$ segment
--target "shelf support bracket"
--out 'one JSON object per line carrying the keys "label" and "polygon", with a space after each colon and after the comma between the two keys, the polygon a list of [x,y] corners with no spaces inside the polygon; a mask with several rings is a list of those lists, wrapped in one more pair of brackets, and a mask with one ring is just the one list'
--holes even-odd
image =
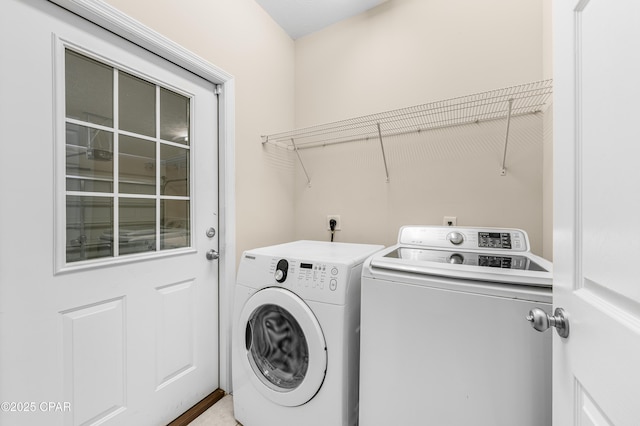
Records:
{"label": "shelf support bracket", "polygon": [[295,152],[297,156],[303,170],[307,179],[308,188],[309,187],[311,187],[311,181],[298,150],[293,138],[291,138],[291,141]]}
{"label": "shelf support bracket", "polygon": [[506,129],[504,148],[502,163],[500,174],[502,176],[506,176],[506,167],[505,167],[507,151],[509,136],[510,124],[512,112],[513,98],[508,100],[508,109]]}
{"label": "shelf support bracket", "polygon": [[389,174],[388,170],[386,157],[382,138],[381,131],[380,123],[378,121],[377,126],[378,134],[382,153],[385,170],[386,177],[386,181],[388,184],[390,180],[389,178]]}

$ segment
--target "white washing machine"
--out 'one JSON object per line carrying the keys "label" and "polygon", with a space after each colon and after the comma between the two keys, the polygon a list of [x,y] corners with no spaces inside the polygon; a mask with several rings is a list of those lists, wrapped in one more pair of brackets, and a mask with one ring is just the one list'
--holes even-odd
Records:
{"label": "white washing machine", "polygon": [[232,373],[234,412],[237,420],[245,426],[351,426],[357,424],[360,297],[360,283],[363,261],[384,246],[310,241],[298,241],[290,243],[243,252],[238,272],[235,294],[232,346]]}
{"label": "white washing machine", "polygon": [[525,319],[531,308],[542,307],[550,314],[552,301],[552,264],[530,252],[528,236],[524,231],[512,229],[410,226],[401,228],[397,244],[374,255],[364,263],[362,285],[360,392],[360,426],[417,425],[462,426],[551,426],[551,333],[537,333]]}

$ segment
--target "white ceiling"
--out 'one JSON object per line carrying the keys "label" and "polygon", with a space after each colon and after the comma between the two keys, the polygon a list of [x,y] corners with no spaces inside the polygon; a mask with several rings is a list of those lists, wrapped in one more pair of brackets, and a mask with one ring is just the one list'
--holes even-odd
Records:
{"label": "white ceiling", "polygon": [[294,40],[305,35],[312,33],[342,20],[361,13],[388,0],[255,0]]}

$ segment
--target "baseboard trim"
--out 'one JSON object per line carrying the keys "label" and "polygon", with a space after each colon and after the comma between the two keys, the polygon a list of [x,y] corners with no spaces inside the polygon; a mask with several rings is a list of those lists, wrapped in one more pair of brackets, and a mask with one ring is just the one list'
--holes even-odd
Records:
{"label": "baseboard trim", "polygon": [[186,426],[194,420],[217,402],[225,396],[225,392],[221,389],[217,389],[207,396],[192,407],[180,416],[166,426]]}

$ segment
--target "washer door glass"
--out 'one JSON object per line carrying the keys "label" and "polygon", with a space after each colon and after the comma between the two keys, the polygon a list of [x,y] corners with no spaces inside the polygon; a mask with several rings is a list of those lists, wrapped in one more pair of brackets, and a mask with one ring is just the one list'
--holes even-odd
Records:
{"label": "washer door glass", "polygon": [[289,390],[297,388],[304,379],[307,372],[309,361],[309,348],[304,334],[299,324],[289,311],[279,306],[271,304],[259,306],[250,316],[246,329],[246,342],[250,363],[253,369],[266,385],[276,390]]}
{"label": "washer door glass", "polygon": [[271,401],[283,406],[299,406],[306,403],[316,395],[324,382],[327,366],[327,346],[322,329],[315,314],[307,303],[294,293],[286,289],[275,287],[267,287],[252,294],[244,304],[239,317],[237,331],[234,335],[234,349],[243,355],[237,360],[241,365],[253,387]]}

